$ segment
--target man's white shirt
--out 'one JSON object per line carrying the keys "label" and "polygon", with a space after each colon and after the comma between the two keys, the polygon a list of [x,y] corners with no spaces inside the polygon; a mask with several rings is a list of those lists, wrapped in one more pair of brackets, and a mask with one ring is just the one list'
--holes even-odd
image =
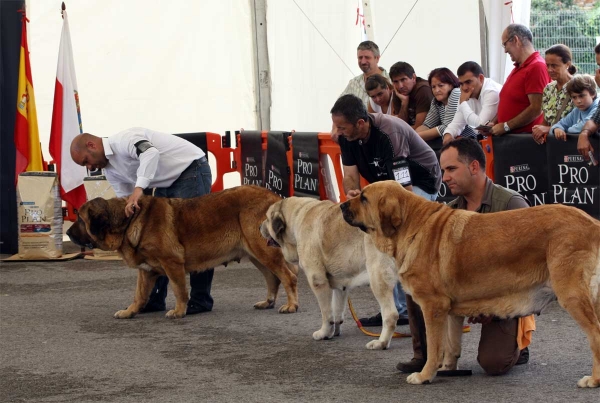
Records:
{"label": "man's white shirt", "polygon": [[480,125],[484,125],[489,121],[493,120],[497,114],[499,99],[499,93],[502,86],[490,78],[485,79],[478,99],[472,98],[459,104],[457,111],[452,121],[447,127],[443,134],[450,133],[454,139],[461,133],[466,125],[468,125],[474,128]]}
{"label": "man's white shirt", "polygon": [[[170,186],[192,162],[204,156],[204,151],[187,141],[171,134],[167,134],[137,127],[125,130],[107,138],[102,138],[105,154],[109,164],[105,168],[106,177],[119,197],[126,196],[132,193],[135,187],[146,188],[151,187],[161,188]],[[137,143],[147,141],[153,146],[138,155]]]}

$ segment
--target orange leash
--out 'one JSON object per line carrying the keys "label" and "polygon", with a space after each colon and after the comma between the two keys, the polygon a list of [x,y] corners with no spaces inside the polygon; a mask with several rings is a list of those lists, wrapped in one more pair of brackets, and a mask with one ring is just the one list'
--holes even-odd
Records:
{"label": "orange leash", "polygon": [[[372,337],[379,337],[380,333],[371,332],[365,329],[362,325],[354,309],[350,298],[348,298],[348,303],[350,311],[352,317],[356,323],[358,328],[366,335]],[[411,333],[395,332],[391,338],[396,338],[411,337]],[[470,325],[463,325],[463,333],[467,333],[470,332]]]}

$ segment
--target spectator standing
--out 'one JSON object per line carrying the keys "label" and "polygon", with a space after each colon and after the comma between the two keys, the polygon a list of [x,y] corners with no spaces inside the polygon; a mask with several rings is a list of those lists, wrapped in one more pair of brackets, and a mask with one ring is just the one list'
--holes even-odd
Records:
{"label": "spectator standing", "polygon": [[500,92],[497,118],[489,132],[494,135],[502,135],[506,133],[532,133],[533,126],[543,123],[542,106],[542,98],[543,90],[550,81],[545,62],[533,46],[533,39],[531,31],[526,26],[519,24],[511,24],[502,33],[502,43],[505,53],[509,54],[515,66],[509,75]]}
{"label": "spectator standing", "polygon": [[569,114],[574,107],[566,86],[576,72],[576,68],[572,63],[572,54],[570,49],[566,45],[559,44],[551,47],[546,50],[545,55],[546,64],[548,73],[552,81],[544,88],[542,100],[542,108],[544,119],[542,124],[533,126],[532,131],[534,140],[539,144],[543,144],[547,135],[550,131],[550,127]]}

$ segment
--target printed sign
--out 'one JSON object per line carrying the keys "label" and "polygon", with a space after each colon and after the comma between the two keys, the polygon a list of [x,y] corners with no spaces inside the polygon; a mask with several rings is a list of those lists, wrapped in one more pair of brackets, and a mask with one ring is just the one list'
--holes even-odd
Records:
{"label": "printed sign", "polygon": [[496,137],[493,138],[494,158],[494,170],[495,182],[507,188],[518,192],[530,202],[531,206],[551,203],[548,196],[548,169],[545,145],[538,145],[533,139],[531,134],[522,133]]}
{"label": "printed sign", "polygon": [[290,133],[280,132],[269,132],[267,136],[267,151],[264,183],[266,188],[283,197],[290,197],[290,187],[289,183],[290,177],[290,173],[286,153],[289,148],[288,139]]}
{"label": "printed sign", "polygon": [[243,131],[240,135],[240,141],[242,165],[241,173],[242,185],[252,185],[263,186],[263,163],[262,140],[261,132],[257,131]]}
{"label": "printed sign", "polygon": [[[600,195],[599,191],[600,179],[600,166],[591,165],[577,150],[578,135],[567,134],[567,142],[557,140],[552,136],[548,136],[547,149],[547,159],[549,179],[548,199],[547,203],[557,203],[574,206],[586,212],[596,218],[600,218]],[[591,136],[590,142],[595,151],[595,158],[598,159],[600,144],[598,136]]]}
{"label": "printed sign", "polygon": [[310,197],[320,199],[319,184],[319,150],[318,133],[295,132],[292,134],[293,156],[293,182],[294,196]]}

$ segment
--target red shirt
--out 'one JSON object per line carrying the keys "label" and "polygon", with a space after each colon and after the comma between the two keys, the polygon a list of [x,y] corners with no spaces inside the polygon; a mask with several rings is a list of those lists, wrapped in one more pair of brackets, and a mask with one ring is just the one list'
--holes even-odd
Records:
{"label": "red shirt", "polygon": [[[522,65],[514,64],[515,68],[511,72],[501,90],[499,96],[498,112],[497,121],[500,123],[507,122],[519,114],[530,105],[528,94],[542,94],[546,85],[551,81],[547,71],[545,60],[540,56],[539,52],[533,52]],[[527,125],[519,128],[511,128],[511,132],[518,133],[531,133],[534,125],[543,124],[543,112],[536,119]]]}

